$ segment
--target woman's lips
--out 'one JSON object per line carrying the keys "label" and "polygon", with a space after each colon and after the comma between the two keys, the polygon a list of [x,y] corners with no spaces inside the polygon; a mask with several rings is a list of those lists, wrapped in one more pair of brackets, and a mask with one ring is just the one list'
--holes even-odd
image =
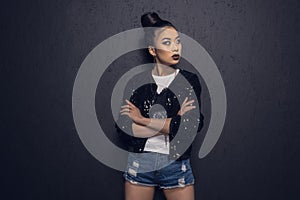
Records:
{"label": "woman's lips", "polygon": [[172,56],[173,60],[179,60],[180,56],[179,54],[175,54]]}

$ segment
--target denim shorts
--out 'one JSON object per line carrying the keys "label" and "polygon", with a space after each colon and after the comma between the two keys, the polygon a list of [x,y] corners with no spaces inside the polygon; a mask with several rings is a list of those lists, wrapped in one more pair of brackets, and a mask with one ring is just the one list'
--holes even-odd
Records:
{"label": "denim shorts", "polygon": [[194,184],[194,178],[191,167],[189,159],[177,161],[170,161],[167,155],[154,152],[150,152],[146,153],[130,153],[128,157],[128,162],[126,170],[123,175],[126,180],[134,184],[146,186],[157,186],[163,189],[182,187]]}

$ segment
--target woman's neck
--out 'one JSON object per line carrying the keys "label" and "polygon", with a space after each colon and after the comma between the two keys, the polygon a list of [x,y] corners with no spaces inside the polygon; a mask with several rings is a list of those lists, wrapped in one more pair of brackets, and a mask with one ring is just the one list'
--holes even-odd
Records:
{"label": "woman's neck", "polygon": [[152,71],[153,76],[154,75],[161,76],[165,76],[171,74],[175,72],[175,69],[173,67],[158,63],[156,63]]}

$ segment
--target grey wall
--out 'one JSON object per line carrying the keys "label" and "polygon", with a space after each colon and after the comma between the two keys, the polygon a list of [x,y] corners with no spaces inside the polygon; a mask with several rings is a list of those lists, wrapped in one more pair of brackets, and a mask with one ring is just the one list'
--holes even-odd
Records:
{"label": "grey wall", "polygon": [[[72,89],[77,71],[86,55],[97,45],[108,37],[125,30],[140,27],[140,15],[147,11],[157,11],[161,16],[173,22],[179,30],[197,40],[210,54],[219,68],[226,87],[228,106],[226,122],[220,139],[211,153],[203,160],[198,159],[197,154],[209,122],[210,101],[204,82],[202,98],[206,123],[201,135],[196,138],[192,159],[193,167],[196,179],[196,199],[297,199],[300,178],[299,167],[300,122],[299,113],[299,47],[299,0],[251,0],[231,1],[227,0],[141,1],[128,0],[124,1],[68,0],[70,1],[18,1],[3,2],[0,9],[1,21],[1,80],[1,119],[0,123],[1,137],[1,199],[123,199],[123,183],[122,174],[101,164],[85,149],[76,132],[72,116]],[[106,77],[123,74],[129,66],[141,63],[135,53],[132,60],[117,60],[106,73]],[[96,95],[110,94],[111,79],[103,78]],[[163,199],[161,191],[157,191],[155,199]],[[97,104],[97,112],[101,114],[101,105]]]}

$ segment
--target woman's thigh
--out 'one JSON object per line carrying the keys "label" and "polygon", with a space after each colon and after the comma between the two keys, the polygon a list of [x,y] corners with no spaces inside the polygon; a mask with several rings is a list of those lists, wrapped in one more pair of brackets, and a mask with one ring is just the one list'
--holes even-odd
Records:
{"label": "woman's thigh", "polygon": [[125,200],[152,200],[154,195],[155,188],[150,186],[144,186],[130,183],[129,181],[125,181]]}
{"label": "woman's thigh", "polygon": [[164,193],[167,199],[168,200],[194,200],[194,186],[192,185],[187,185],[189,186],[175,188],[169,189],[164,189]]}

